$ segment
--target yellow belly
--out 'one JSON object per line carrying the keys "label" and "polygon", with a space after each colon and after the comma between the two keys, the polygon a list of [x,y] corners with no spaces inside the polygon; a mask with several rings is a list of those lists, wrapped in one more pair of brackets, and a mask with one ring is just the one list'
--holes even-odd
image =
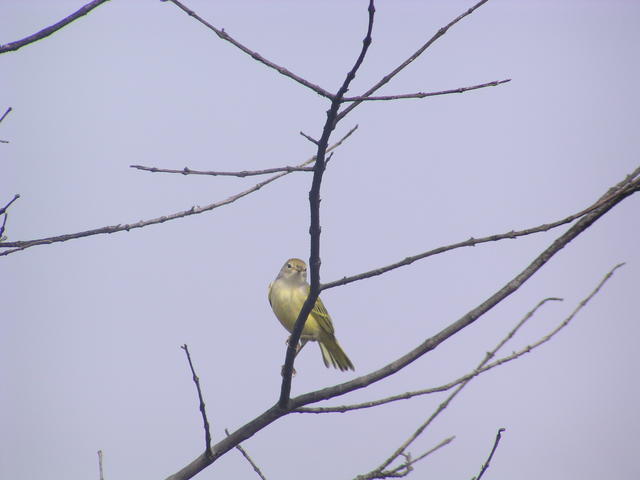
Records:
{"label": "yellow belly", "polygon": [[[280,323],[291,333],[301,309],[308,294],[305,288],[291,288],[283,285],[276,281],[272,285],[269,292],[269,299],[273,310]],[[300,338],[311,340],[317,340],[320,333],[320,327],[311,313],[307,319]]]}

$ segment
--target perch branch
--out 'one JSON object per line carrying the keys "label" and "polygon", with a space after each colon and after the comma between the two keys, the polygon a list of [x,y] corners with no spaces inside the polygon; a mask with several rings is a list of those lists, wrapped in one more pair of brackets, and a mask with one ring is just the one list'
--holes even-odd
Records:
{"label": "perch branch", "polygon": [[[332,407],[301,408],[294,411],[301,413],[343,413],[347,411],[369,408],[411,398],[418,396],[446,391],[483,373],[495,367],[516,359],[538,346],[535,344],[522,351],[516,352],[509,356],[491,363],[481,368],[477,368],[457,379],[446,384],[440,386],[408,392],[372,401],[355,404]],[[503,347],[505,343],[515,336],[517,332],[537,311],[540,307],[549,301],[561,301],[562,299],[554,297],[549,297],[541,301],[519,321],[517,325],[505,336],[492,353],[488,353],[490,359],[499,350]]]}
{"label": "perch branch", "polygon": [[310,283],[309,294],[303,305],[292,330],[286,351],[285,361],[282,371],[282,381],[280,395],[278,402],[279,408],[286,408],[290,398],[291,380],[296,350],[304,324],[319,295],[320,289],[320,210],[320,188],[327,161],[326,157],[329,138],[336,125],[336,118],[340,105],[341,100],[348,90],[350,84],[363,62],[372,40],[372,32],[375,12],[374,1],[370,0],[368,8],[368,24],[361,51],[352,68],[347,74],[340,88],[332,100],[318,145],[311,188],[309,192],[310,218],[310,257],[309,261],[310,273]]}
{"label": "perch branch", "polygon": [[471,324],[511,294],[516,291],[536,272],[557,253],[621,201],[636,191],[621,188],[633,182],[631,175],[608,191],[607,195],[613,192],[608,201],[595,210],[586,215],[559,237],[524,269],[495,293],[457,320],[400,358],[380,369],[347,382],[304,394],[290,399],[286,409],[277,404],[248,422],[212,447],[212,456],[200,455],[173,475],[169,476],[167,480],[182,480],[191,478],[240,443],[292,411],[308,404],[330,399],[370,385],[395,373],[438,346],[459,331]]}

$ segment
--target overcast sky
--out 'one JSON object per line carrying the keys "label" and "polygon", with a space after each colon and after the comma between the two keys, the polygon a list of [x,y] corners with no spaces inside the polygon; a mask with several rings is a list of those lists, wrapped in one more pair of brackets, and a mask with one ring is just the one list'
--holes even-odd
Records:
{"label": "overcast sky", "polygon": [[[267,287],[287,257],[309,257],[308,174],[295,172],[232,204],[200,215],[130,231],[31,248],[0,259],[0,479],[98,479],[97,450],[103,450],[106,479],[163,479],[202,453],[203,436],[195,389],[180,344],[188,344],[201,379],[215,442],[270,407],[277,399],[287,334],[274,317],[267,302]],[[640,3],[631,1],[491,1],[449,31],[379,94],[442,90],[510,78],[508,84],[452,96],[362,104],[337,127],[334,141],[357,124],[359,130],[336,152],[325,175],[322,190],[322,282],[385,265],[441,245],[551,222],[586,208],[638,166]],[[8,241],[27,240],[149,219],[222,200],[253,185],[260,179],[172,175],[133,170],[131,164],[181,169],[244,170],[299,164],[314,154],[314,146],[297,132],[319,137],[329,102],[224,42],[173,5],[154,0],[113,0],[44,40],[0,57],[0,111],[12,107],[0,130],[0,205],[21,194],[11,207],[5,233]],[[565,301],[547,304],[504,350],[504,355],[534,342],[567,317],[616,263],[627,262],[567,328],[533,353],[475,379],[410,449],[414,457],[452,434],[456,441],[416,466],[411,478],[468,479],[477,474],[499,427],[507,429],[485,479],[640,479],[637,455],[640,431],[637,297],[640,283],[640,196],[622,202],[561,252],[515,294],[472,325],[392,378],[326,405],[343,405],[442,384],[466,373],[540,300],[553,295]],[[307,346],[296,362],[293,395],[356,378],[388,364],[480,303],[517,274],[568,227],[547,233],[455,250],[378,277],[322,293],[340,341],[357,369],[348,373],[325,369],[316,345]],[[391,454],[446,397],[441,393],[347,414],[289,415],[243,443],[269,480],[348,478],[370,470]],[[334,92],[359,53],[367,19],[366,1],[289,2],[184,0],[201,15],[269,59]],[[470,1],[378,1],[371,50],[349,93],[361,93],[404,60],[442,26],[472,5]],[[0,2],[0,44],[23,38],[77,10],[83,0]],[[237,451],[231,451],[197,478],[259,478]]]}

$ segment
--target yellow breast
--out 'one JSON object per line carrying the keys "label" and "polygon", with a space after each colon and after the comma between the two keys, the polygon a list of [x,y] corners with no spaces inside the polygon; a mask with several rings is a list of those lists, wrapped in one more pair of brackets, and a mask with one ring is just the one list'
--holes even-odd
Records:
{"label": "yellow breast", "polygon": [[[269,286],[269,300],[272,308],[276,316],[280,322],[290,333],[293,329],[295,322],[306,299],[308,294],[308,286],[293,286],[284,281],[277,279]],[[311,313],[308,317],[302,332],[302,338],[313,340],[317,340],[321,329]]]}

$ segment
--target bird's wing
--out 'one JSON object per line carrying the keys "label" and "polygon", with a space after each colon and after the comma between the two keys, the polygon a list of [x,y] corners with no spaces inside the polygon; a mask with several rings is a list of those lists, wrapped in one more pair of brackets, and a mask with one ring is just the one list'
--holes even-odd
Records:
{"label": "bird's wing", "polygon": [[273,305],[271,299],[271,291],[273,284],[273,282],[270,282],[268,286],[268,299],[271,306],[273,309]]}
{"label": "bird's wing", "polygon": [[331,318],[322,301],[319,296],[311,312],[311,314],[321,328],[327,333],[334,335],[334,329]]}

